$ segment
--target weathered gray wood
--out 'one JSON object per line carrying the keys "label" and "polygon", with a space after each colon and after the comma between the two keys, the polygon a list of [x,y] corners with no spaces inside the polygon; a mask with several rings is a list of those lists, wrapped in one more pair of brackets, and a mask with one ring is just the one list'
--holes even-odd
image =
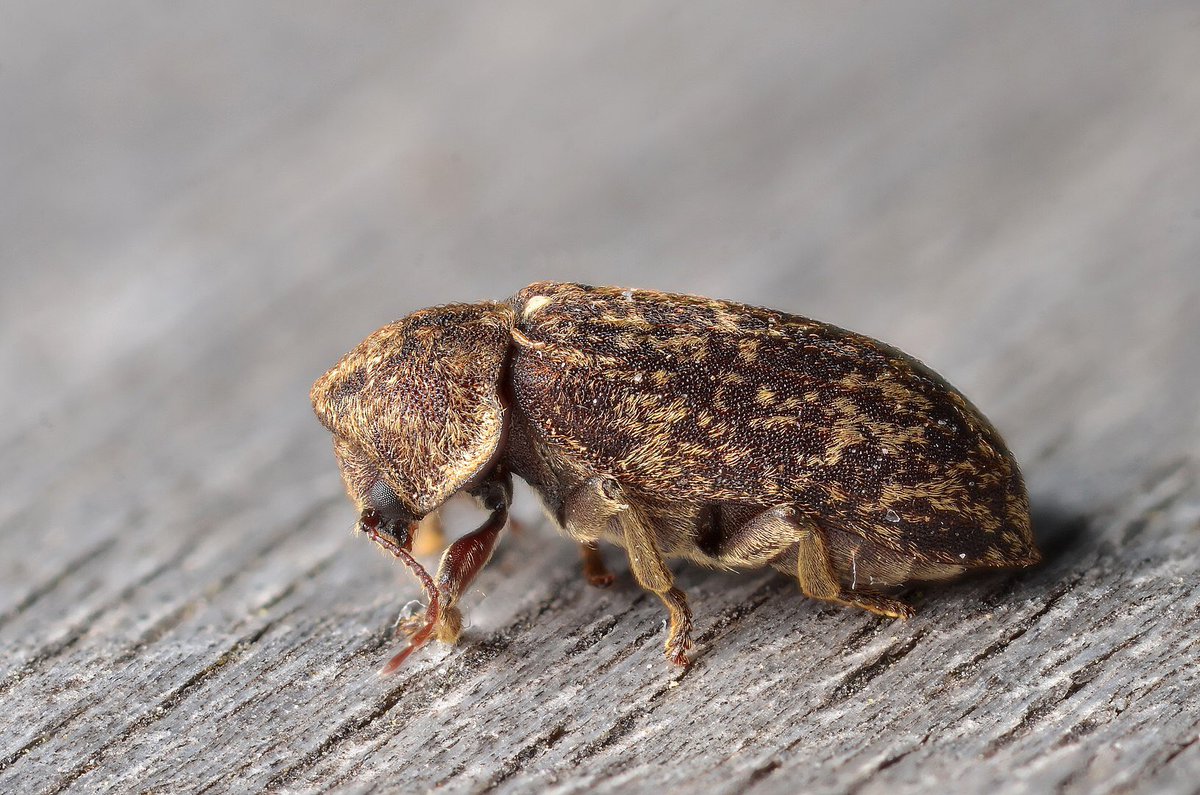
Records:
{"label": "weathered gray wood", "polygon": [[[1116,793],[1200,792],[1200,551],[1200,11],[1194,3],[891,3],[697,7],[629,4],[330,7],[320,3],[157,5],[13,2],[0,25],[0,266],[0,434],[0,792],[328,790],[581,791]],[[392,649],[387,626],[417,587],[353,535],[327,439],[306,405],[309,382],[369,330],[420,305],[506,295],[538,277],[691,291],[793,309],[890,340],[944,372],[994,418],[1024,463],[1048,563],[1038,570],[920,591],[918,618],[901,624],[805,601],[782,576],[679,571],[698,618],[702,655],[684,675],[662,662],[662,607],[624,577],[608,592],[585,587],[574,550],[545,527],[527,491],[517,495],[527,530],[509,537],[469,598],[466,642],[421,654],[393,679],[374,676]]]}

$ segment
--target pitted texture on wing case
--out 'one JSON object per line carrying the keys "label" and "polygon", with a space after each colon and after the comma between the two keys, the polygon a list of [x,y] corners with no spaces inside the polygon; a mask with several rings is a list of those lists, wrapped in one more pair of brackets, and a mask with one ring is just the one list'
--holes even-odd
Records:
{"label": "pitted texture on wing case", "polygon": [[513,394],[536,432],[571,457],[653,499],[698,502],[726,501],[764,506],[791,504],[829,526],[864,536],[902,553],[953,564],[1021,565],[1035,560],[1025,490],[1017,465],[994,428],[962,395],[922,363],[876,340],[802,317],[728,302],[646,291],[539,282],[514,296],[519,347],[512,369]]}

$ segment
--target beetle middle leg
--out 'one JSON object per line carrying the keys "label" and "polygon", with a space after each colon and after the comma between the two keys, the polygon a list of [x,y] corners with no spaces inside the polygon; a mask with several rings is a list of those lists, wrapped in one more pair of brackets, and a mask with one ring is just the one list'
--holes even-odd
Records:
{"label": "beetle middle leg", "polygon": [[598,587],[608,587],[614,580],[614,575],[608,570],[596,541],[608,534],[613,519],[629,509],[614,479],[597,476],[585,481],[570,492],[563,503],[560,519],[560,524],[568,535],[579,542],[583,574],[589,584]]}
{"label": "beetle middle leg", "polygon": [[606,588],[614,582],[615,576],[608,568],[596,541],[590,542],[581,542],[580,549],[582,560],[583,573],[589,584],[595,587]]}
{"label": "beetle middle leg", "polygon": [[[584,482],[569,495],[563,507],[563,525],[567,533],[586,544],[610,532],[613,521],[619,524],[632,571],[639,584],[658,595],[669,611],[670,623],[664,654],[671,663],[682,666],[690,664],[688,654],[694,645],[691,639],[692,615],[684,592],[674,586],[673,574],[666,565],[656,541],[653,525],[637,505],[628,501],[616,480],[609,477],[593,477]],[[585,572],[588,561],[585,554]]]}

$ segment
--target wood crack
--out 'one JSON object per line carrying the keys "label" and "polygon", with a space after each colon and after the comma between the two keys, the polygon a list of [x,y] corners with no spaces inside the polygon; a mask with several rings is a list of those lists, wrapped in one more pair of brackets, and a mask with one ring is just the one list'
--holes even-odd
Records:
{"label": "wood crack", "polygon": [[846,790],[846,795],[852,795],[859,792],[876,776],[882,772],[898,764],[911,755],[925,747],[933,733],[935,729],[930,729],[913,744],[903,750],[888,756],[871,771],[851,787]]}
{"label": "wood crack", "polygon": [[45,581],[32,589],[14,605],[0,615],[0,628],[33,606],[40,600],[76,575],[79,569],[88,563],[96,561],[117,547],[117,540],[114,536],[93,545],[81,554],[68,561],[60,570]]}
{"label": "wood crack", "polygon": [[493,790],[522,771],[525,765],[552,749],[567,733],[567,722],[562,722],[555,725],[550,731],[521,748],[516,755],[507,760],[486,786],[484,790]]}
{"label": "wood crack", "polygon": [[[418,700],[423,692],[431,701],[433,693],[446,691],[464,678],[463,671],[479,671],[483,664],[495,658],[514,643],[522,628],[526,628],[558,603],[560,591],[579,579],[573,576],[547,586],[548,596],[528,611],[516,617],[505,627],[498,630],[488,638],[466,644],[462,651],[461,665],[438,676],[426,671],[424,676],[406,680],[392,689],[368,712],[348,718],[319,744],[295,763],[272,775],[263,787],[269,790],[283,787],[317,765],[340,746],[386,715],[401,702],[409,692]],[[381,638],[377,648],[393,643],[390,632]],[[355,659],[367,651],[361,650]]]}
{"label": "wood crack", "polygon": [[112,748],[126,741],[140,731],[156,723],[172,710],[190,693],[202,685],[226,666],[234,662],[253,646],[285,616],[280,616],[240,639],[229,647],[211,663],[198,671],[175,688],[118,733],[113,736],[109,742],[93,751],[87,758],[64,777],[48,792],[52,795],[62,792],[103,762]]}
{"label": "wood crack", "polygon": [[850,671],[834,691],[831,699],[828,703],[845,700],[852,697],[863,690],[870,682],[884,674],[915,649],[921,641],[930,631],[928,627],[921,627],[912,633],[910,637],[896,645],[891,645],[873,659]]}
{"label": "wood crack", "polygon": [[1023,636],[1057,605],[1059,601],[1069,593],[1083,581],[1083,575],[1079,574],[1053,591],[1035,612],[1017,622],[1015,629],[990,644],[965,662],[957,666],[946,674],[946,678],[952,680],[962,680],[970,673],[976,670],[981,663],[999,654]]}

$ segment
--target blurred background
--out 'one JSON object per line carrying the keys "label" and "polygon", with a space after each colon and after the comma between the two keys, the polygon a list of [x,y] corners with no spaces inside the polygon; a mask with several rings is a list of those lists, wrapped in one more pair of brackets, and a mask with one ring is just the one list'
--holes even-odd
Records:
{"label": "blurred background", "polygon": [[[509,295],[531,280],[548,278],[651,287],[766,303],[886,338],[940,368],[998,417],[1027,457],[1049,440],[1022,439],[1022,419],[1004,408],[1042,392],[1039,408],[1101,435],[1116,421],[1103,408],[1135,339],[1139,356],[1161,356],[1162,322],[1196,303],[1200,264],[1198,7],[1187,2],[1134,4],[780,3],[741,9],[673,4],[328,5],[317,3],[112,4],[8,3],[0,30],[0,169],[1,393],[8,427],[23,428],[100,389],[140,391],[182,382],[228,404],[213,430],[239,425],[237,411],[304,412],[305,384],[369,330],[418,306]],[[1082,382],[1067,406],[1055,386],[1065,379]],[[1147,389],[1146,417],[1172,415]],[[82,440],[55,438],[64,453]]]}
{"label": "blurred background", "polygon": [[1193,2],[952,3],[948,2],[426,4],[9,2],[0,16],[0,612],[15,622],[4,641],[15,666],[58,636],[13,617],[70,581],[55,615],[121,624],[84,606],[173,567],[191,544],[238,556],[261,529],[286,525],[316,498],[331,506],[310,537],[334,536],[350,523],[326,434],[313,419],[306,394],[313,379],[374,328],[423,305],[506,297],[533,280],[556,279],[697,293],[783,308],[882,338],[923,359],[967,393],[1002,430],[1025,467],[1035,499],[1071,513],[1116,511],[1161,471],[1197,457],[1200,424],[1200,6]]}

